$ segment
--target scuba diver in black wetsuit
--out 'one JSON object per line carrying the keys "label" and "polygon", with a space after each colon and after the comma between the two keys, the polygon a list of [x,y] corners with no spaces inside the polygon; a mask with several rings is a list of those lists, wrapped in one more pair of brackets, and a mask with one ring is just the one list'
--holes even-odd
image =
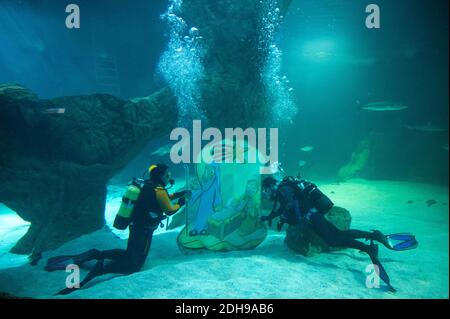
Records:
{"label": "scuba diver in black wetsuit", "polygon": [[[150,179],[144,181],[134,205],[131,216],[128,221],[118,215],[115,221],[115,227],[124,230],[129,223],[130,227],[127,249],[116,249],[101,251],[96,249],[92,249],[81,254],[73,256],[63,256],[50,258],[47,263],[46,270],[49,271],[66,269],[67,264],[75,264],[79,266],[88,261],[97,260],[96,265],[80,283],[80,288],[94,278],[109,273],[131,274],[140,271],[146,260],[151,245],[153,233],[158,227],[163,219],[168,215],[174,215],[185,203],[185,197],[190,196],[190,191],[184,191],[169,195],[165,187],[169,184],[173,185],[174,181],[171,178],[171,173],[168,167],[163,164],[150,166]],[[57,294],[67,294],[75,290],[74,288],[65,288]],[[170,201],[172,199],[178,199],[178,204],[172,205]],[[123,224],[124,227],[117,227],[116,224]],[[109,259],[109,263],[104,262]]]}
{"label": "scuba diver in black wetsuit", "polygon": [[[277,226],[278,231],[280,231],[284,223],[305,225],[306,223],[326,242],[331,246],[357,249],[368,254],[374,265],[378,266],[378,272],[380,277],[388,286],[391,291],[396,291],[391,285],[389,277],[378,259],[378,245],[373,244],[373,241],[378,241],[388,248],[395,250],[403,250],[415,248],[418,244],[413,235],[409,234],[397,234],[387,236],[376,230],[370,232],[358,230],[349,230],[343,231],[339,229],[325,218],[325,215],[334,205],[331,200],[318,189],[317,186],[310,182],[290,177],[283,179],[280,183],[272,177],[268,177],[263,182],[263,193],[269,196],[274,203],[271,213],[267,216],[260,217],[262,221],[268,221],[270,226],[272,219],[279,216],[280,220]],[[401,245],[396,246],[391,243],[389,236],[402,241]],[[371,241],[370,246],[356,239],[365,239]],[[403,235],[403,238],[395,237],[395,236]]]}

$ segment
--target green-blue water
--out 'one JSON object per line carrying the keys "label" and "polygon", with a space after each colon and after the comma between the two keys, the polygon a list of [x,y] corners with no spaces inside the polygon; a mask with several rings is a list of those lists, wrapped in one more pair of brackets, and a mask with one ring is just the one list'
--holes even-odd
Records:
{"label": "green-blue water", "polygon": [[[42,265],[30,269],[24,256],[9,253],[13,247],[24,255],[42,253],[47,257],[96,247],[104,249],[125,246],[126,232],[99,230],[105,224],[111,228],[128,180],[145,172],[151,163],[170,163],[170,131],[178,126],[191,130],[192,120],[201,119],[204,127],[278,128],[278,159],[287,174],[315,181],[337,205],[350,210],[353,227],[364,229],[380,228],[387,232],[414,231],[421,245],[402,256],[391,251],[382,252],[400,294],[389,295],[365,288],[363,271],[368,261],[352,252],[349,259],[338,254],[321,254],[311,259],[300,257],[283,245],[284,236],[270,228],[261,245],[250,251],[234,249],[227,255],[190,255],[178,249],[180,228],[184,219],[170,229],[160,228],[143,271],[128,278],[103,283],[73,295],[82,298],[234,298],[448,298],[448,121],[449,115],[448,0],[376,0],[380,13],[380,28],[369,29],[366,24],[368,1],[362,0],[77,0],[81,15],[81,29],[66,28],[66,3],[54,0],[3,0],[0,4],[0,147],[0,235],[0,290],[17,296],[48,297],[61,285],[63,276],[42,280]],[[234,174],[222,168],[219,184],[224,208],[237,204],[249,180],[255,181],[252,167]],[[277,282],[262,279],[264,271],[288,275],[291,284],[274,291]],[[185,179],[183,165],[171,165],[178,189],[184,187]],[[173,271],[179,278],[180,291],[192,290],[190,297],[168,289]],[[190,165],[192,181],[199,184],[202,166]],[[131,288],[138,280],[154,287],[137,292]],[[252,269],[249,278],[235,274],[240,267]],[[197,270],[205,286],[185,274]],[[12,278],[34,278],[42,288]],[[207,271],[220,263],[224,270],[219,274]],[[53,109],[64,108],[65,113],[49,114]],[[21,96],[33,91],[39,99]],[[263,201],[261,215],[270,213]],[[157,275],[169,281],[154,283]],[[227,281],[240,292],[234,295]],[[335,271],[342,271],[342,277],[335,278]],[[93,221],[90,228],[82,220]],[[248,290],[248,285],[262,288]]]}

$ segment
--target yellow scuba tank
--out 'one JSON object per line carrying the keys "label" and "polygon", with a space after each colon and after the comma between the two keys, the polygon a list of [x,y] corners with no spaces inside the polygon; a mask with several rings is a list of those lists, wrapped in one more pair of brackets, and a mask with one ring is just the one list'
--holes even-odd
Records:
{"label": "yellow scuba tank", "polygon": [[132,215],[135,204],[141,192],[144,182],[144,180],[136,178],[133,178],[132,182],[129,184],[124,196],[122,198],[122,202],[117,214],[115,218],[113,226],[120,230],[125,230],[129,225],[132,219]]}

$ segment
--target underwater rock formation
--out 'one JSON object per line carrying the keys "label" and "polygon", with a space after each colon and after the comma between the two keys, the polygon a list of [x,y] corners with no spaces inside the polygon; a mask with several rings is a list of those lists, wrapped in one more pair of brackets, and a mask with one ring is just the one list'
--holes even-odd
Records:
{"label": "underwater rock formation", "polygon": [[[220,128],[227,127],[255,127],[267,123],[272,105],[268,106],[267,97],[261,75],[261,69],[266,53],[261,49],[260,36],[261,29],[260,20],[261,5],[260,0],[220,0],[192,0],[182,2],[182,16],[188,25],[197,27],[203,39],[206,52],[204,60],[205,77],[201,81],[201,105],[206,116],[212,126]],[[278,3],[281,14],[285,15],[292,0],[272,0]]]}
{"label": "underwater rock formation", "polygon": [[[326,243],[312,230],[310,226],[306,226],[302,229],[297,225],[292,225],[288,227],[286,234],[285,243],[292,250],[305,256],[311,256],[318,253],[330,251],[336,249],[336,248],[330,246]],[[349,230],[351,223],[351,215],[347,209],[335,206],[324,216],[334,225],[341,230]]]}
{"label": "underwater rock formation", "polygon": [[0,85],[0,170],[0,201],[13,210],[24,220],[31,222],[29,230],[13,248],[12,252],[21,254],[34,253],[56,248],[63,243],[84,234],[100,229],[104,224],[104,209],[106,197],[106,187],[108,180],[127,164],[153,138],[168,134],[172,128],[169,124],[177,117],[176,102],[170,90],[164,89],[155,93],[148,97],[132,101],[125,101],[110,95],[103,94],[63,97],[50,100],[39,100],[30,90],[15,84]]}

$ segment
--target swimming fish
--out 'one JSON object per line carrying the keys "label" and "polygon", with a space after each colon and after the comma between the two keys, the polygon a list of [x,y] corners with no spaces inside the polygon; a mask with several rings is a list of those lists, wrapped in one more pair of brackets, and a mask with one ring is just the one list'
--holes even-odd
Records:
{"label": "swimming fish", "polygon": [[421,125],[415,126],[405,125],[405,127],[411,130],[415,130],[416,131],[433,133],[440,132],[446,132],[447,130],[447,129],[433,125],[429,122],[428,121],[427,125]]}
{"label": "swimming fish", "polygon": [[304,146],[300,148],[300,151],[305,152],[310,152],[315,149],[314,148],[313,146],[312,146]]}
{"label": "swimming fish", "polygon": [[390,111],[399,111],[407,109],[409,107],[399,103],[388,101],[382,101],[380,102],[374,102],[366,104],[361,107],[362,110],[373,111],[379,112]]}
{"label": "swimming fish", "polygon": [[170,153],[171,149],[173,145],[174,144],[166,144],[157,149],[156,151],[152,152],[152,155],[163,156],[164,156]]}
{"label": "swimming fish", "polygon": [[65,108],[48,108],[50,109],[45,109],[43,112],[43,113],[48,114],[64,114],[65,112]]}

